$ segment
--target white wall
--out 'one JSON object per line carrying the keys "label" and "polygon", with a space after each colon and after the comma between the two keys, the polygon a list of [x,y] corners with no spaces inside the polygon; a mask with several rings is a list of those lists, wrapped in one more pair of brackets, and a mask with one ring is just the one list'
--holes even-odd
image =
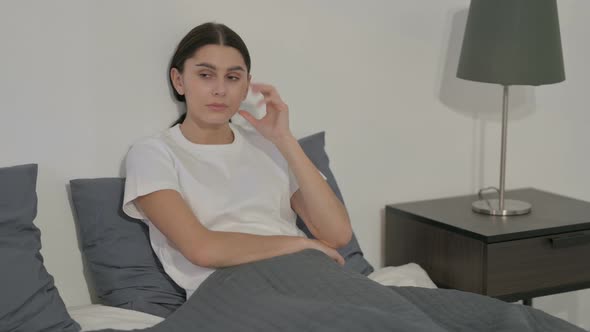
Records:
{"label": "white wall", "polygon": [[[269,1],[28,1],[0,1],[0,167],[27,162],[39,163],[39,212],[36,222],[42,231],[45,261],[68,305],[88,303],[66,186],[70,178],[120,176],[121,163],[128,146],[138,138],[164,128],[179,114],[166,85],[166,66],[177,42],[192,26],[214,19],[238,31],[249,46],[252,55],[254,80],[275,84],[290,106],[292,129],[297,136],[327,130],[327,148],[358,237],[370,262],[379,266],[383,260],[383,208],[390,203],[472,193],[482,186],[495,185],[498,180],[501,87],[458,80],[454,77],[469,2],[465,0],[429,1],[374,0],[360,1]],[[531,186],[590,201],[589,178],[590,158],[586,152],[590,116],[587,105],[590,47],[587,42],[589,2],[585,0],[559,0],[559,7],[567,80],[559,85],[513,89],[508,155],[507,187]],[[589,329],[590,290],[537,299],[535,306]]]}

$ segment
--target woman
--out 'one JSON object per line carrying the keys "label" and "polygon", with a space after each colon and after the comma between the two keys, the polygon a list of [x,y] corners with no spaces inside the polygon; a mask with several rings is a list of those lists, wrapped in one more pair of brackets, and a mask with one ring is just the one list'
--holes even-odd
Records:
{"label": "woman", "polygon": [[[288,108],[273,86],[251,83],[249,54],[241,38],[223,24],[206,23],[193,29],[179,44],[170,64],[170,82],[177,100],[186,103],[186,113],[168,130],[134,144],[126,157],[127,177],[124,199],[124,211],[132,217],[143,219],[149,226],[152,245],[165,270],[176,283],[186,289],[188,301],[161,323],[146,330],[155,332],[198,331],[473,331],[580,331],[577,327],[529,307],[507,304],[488,297],[451,290],[385,287],[359,274],[342,269],[330,259],[343,265],[343,259],[334,249],[349,243],[352,233],[346,211],[317,170],[304,153],[289,129]],[[238,107],[250,90],[263,94],[267,113],[260,121]],[[295,224],[295,212],[300,215],[311,232],[318,240],[307,239]],[[249,130],[229,122],[235,112],[244,117],[255,129]]]}
{"label": "woman", "polygon": [[[152,246],[165,270],[176,283],[185,289],[188,298],[216,268],[231,266],[310,249],[320,250],[341,265],[345,262],[335,249],[344,246],[350,241],[352,232],[347,212],[318,171],[302,150],[289,128],[289,109],[273,86],[251,82],[249,53],[242,39],[224,24],[206,23],[191,30],[180,42],[172,58],[169,73],[171,87],[177,100],[186,104],[186,113],[168,130],[134,144],[128,153],[126,161],[127,177],[123,209],[129,216],[143,220],[148,224]],[[259,106],[266,104],[266,114],[261,120],[238,108],[250,90],[263,96]],[[251,130],[232,124],[230,118],[237,112],[256,129]],[[309,239],[295,226],[297,212],[316,239]]]}

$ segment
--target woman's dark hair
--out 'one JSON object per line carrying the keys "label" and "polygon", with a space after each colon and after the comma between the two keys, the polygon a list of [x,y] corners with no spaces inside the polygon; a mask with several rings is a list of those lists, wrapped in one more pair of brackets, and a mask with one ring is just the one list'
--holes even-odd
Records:
{"label": "woman's dark hair", "polygon": [[[175,98],[181,102],[186,102],[185,96],[178,94],[172,83],[170,75],[172,68],[176,68],[182,74],[185,61],[194,55],[201,47],[212,44],[232,47],[240,52],[245,62],[247,68],[247,72],[250,73],[251,63],[249,52],[244,42],[238,34],[228,27],[219,23],[209,22],[200,25],[192,29],[179,43],[173,56],[172,57],[168,71],[168,79]],[[187,116],[185,111],[172,126],[183,122]]]}

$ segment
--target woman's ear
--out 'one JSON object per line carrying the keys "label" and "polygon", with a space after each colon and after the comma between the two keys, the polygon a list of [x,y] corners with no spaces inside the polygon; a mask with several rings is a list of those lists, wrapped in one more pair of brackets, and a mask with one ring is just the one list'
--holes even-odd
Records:
{"label": "woman's ear", "polygon": [[177,68],[172,68],[170,72],[171,81],[176,91],[179,95],[184,95],[184,88],[183,84],[182,75]]}

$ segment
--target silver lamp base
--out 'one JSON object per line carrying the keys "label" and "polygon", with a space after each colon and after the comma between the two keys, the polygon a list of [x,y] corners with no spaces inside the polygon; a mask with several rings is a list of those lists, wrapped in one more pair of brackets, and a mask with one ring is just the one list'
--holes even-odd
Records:
{"label": "silver lamp base", "polygon": [[486,199],[482,200],[479,200],[472,203],[472,207],[473,211],[483,214],[504,216],[519,215],[523,215],[529,213],[531,210],[531,204],[523,201],[513,200],[508,199],[504,200],[504,209],[501,210],[499,206],[499,199]]}

